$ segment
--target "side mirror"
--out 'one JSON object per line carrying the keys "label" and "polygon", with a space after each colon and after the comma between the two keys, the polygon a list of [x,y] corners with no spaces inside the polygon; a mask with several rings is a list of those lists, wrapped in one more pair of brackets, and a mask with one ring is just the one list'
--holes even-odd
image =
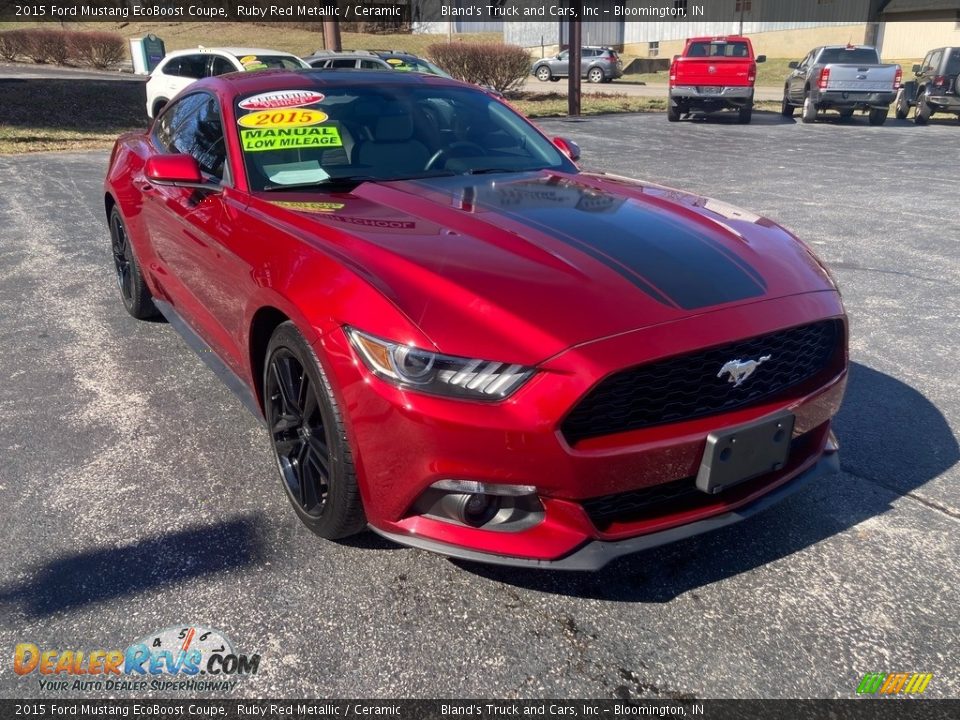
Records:
{"label": "side mirror", "polygon": [[205,181],[197,161],[193,156],[185,154],[173,154],[171,155],[152,155],[147,159],[144,169],[144,175],[150,182],[163,185],[172,185],[182,187],[193,187],[210,190],[218,188],[218,185]]}
{"label": "side mirror", "polygon": [[552,141],[554,145],[570,159],[575,162],[580,159],[581,154],[581,150],[578,144],[571,140],[563,137],[554,137]]}
{"label": "side mirror", "polygon": [[791,69],[796,69],[800,66],[798,61],[792,61],[788,63],[788,68]]}
{"label": "side mirror", "polygon": [[919,75],[922,71],[922,66],[919,64],[913,64],[912,69],[913,73]]}
{"label": "side mirror", "polygon": [[758,63],[762,63],[766,62],[766,55],[760,55],[755,58],[755,62]]}

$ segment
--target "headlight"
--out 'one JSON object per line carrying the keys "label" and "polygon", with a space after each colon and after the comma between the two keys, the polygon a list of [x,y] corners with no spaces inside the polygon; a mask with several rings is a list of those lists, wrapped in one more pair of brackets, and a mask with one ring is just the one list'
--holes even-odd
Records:
{"label": "headlight", "polygon": [[496,401],[508,397],[534,374],[534,370],[521,365],[443,355],[412,346],[387,341],[348,327],[345,331],[351,343],[370,370],[379,377],[397,385],[428,393],[479,400]]}

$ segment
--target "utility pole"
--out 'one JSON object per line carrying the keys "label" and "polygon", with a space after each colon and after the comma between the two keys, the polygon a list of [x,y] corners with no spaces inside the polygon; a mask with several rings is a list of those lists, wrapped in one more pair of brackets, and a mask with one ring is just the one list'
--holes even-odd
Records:
{"label": "utility pole", "polygon": [[568,116],[579,117],[581,114],[581,46],[582,30],[580,18],[582,11],[582,0],[571,0],[571,8],[573,8],[573,17],[578,19],[568,21],[568,58],[569,62],[568,69]]}
{"label": "utility pole", "polygon": [[338,52],[342,50],[342,46],[339,25],[339,21],[335,19],[323,19],[323,29],[324,45],[325,49]]}

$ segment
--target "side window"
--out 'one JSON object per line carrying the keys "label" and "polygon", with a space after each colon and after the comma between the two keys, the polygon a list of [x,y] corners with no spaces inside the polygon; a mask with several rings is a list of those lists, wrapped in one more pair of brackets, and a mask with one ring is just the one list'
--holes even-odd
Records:
{"label": "side window", "polygon": [[203,171],[222,180],[226,155],[224,136],[217,99],[205,93],[199,93],[189,97],[197,99],[191,105],[181,123],[174,129],[172,139],[172,151],[192,155],[197,161]]}
{"label": "side window", "polygon": [[175,148],[174,139],[176,133],[190,115],[196,112],[208,96],[203,94],[191,94],[168,106],[157,120],[154,135],[157,143],[163,151],[173,153],[181,152]]}
{"label": "side window", "polygon": [[221,56],[213,56],[211,60],[210,73],[211,76],[216,76],[236,71],[236,68],[225,58]]}
{"label": "side window", "polygon": [[943,52],[942,50],[936,50],[938,51],[933,51],[930,55],[929,63],[924,64],[930,69],[930,71],[935,73],[939,71],[939,68],[941,63]]}
{"label": "side window", "polygon": [[179,70],[177,74],[181,77],[195,79],[199,79],[205,76],[206,70],[206,57],[202,55],[188,55],[180,58]]}
{"label": "side window", "polygon": [[382,69],[383,66],[379,63],[375,61],[371,60],[361,60],[360,63],[361,68],[368,69]]}
{"label": "side window", "polygon": [[341,59],[336,59],[331,62],[330,67],[339,68],[352,68],[356,67],[356,59],[347,59],[339,58]]}
{"label": "side window", "polygon": [[162,74],[172,76],[178,76],[180,73],[181,58],[173,58],[162,67],[161,72]]}

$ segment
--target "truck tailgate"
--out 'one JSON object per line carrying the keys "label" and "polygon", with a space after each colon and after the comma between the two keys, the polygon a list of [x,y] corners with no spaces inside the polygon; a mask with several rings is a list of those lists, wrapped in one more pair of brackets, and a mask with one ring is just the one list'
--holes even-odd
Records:
{"label": "truck tailgate", "polygon": [[753,84],[754,64],[752,59],[719,57],[707,58],[678,58],[674,66],[676,78],[671,78],[672,85],[717,86],[749,86]]}
{"label": "truck tailgate", "polygon": [[898,65],[882,65],[860,66],[853,64],[830,64],[826,66],[830,72],[826,89],[833,91],[856,92],[890,92],[893,88]]}

